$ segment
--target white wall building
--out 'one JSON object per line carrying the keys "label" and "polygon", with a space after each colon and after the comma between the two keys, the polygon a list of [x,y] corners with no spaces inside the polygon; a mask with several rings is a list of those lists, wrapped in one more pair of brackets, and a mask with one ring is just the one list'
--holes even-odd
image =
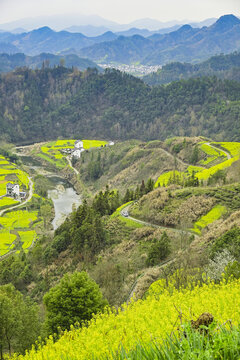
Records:
{"label": "white wall building", "polygon": [[83,141],[77,140],[74,145],[74,147],[78,149],[83,148]]}
{"label": "white wall building", "polygon": [[80,158],[81,157],[81,153],[85,150],[82,148],[80,149],[74,149],[74,151],[72,153],[72,157],[75,157]]}
{"label": "white wall building", "polygon": [[7,183],[6,188],[6,195],[11,196],[19,196],[20,190],[19,185],[17,184]]}

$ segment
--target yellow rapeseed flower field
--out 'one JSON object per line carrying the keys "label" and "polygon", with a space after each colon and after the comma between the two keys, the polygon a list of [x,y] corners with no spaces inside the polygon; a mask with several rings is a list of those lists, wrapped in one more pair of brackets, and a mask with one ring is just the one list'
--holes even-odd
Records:
{"label": "yellow rapeseed flower field", "polygon": [[164,338],[178,327],[180,322],[178,313],[182,313],[182,321],[187,321],[191,319],[196,319],[202,312],[210,312],[216,320],[222,323],[230,319],[233,324],[240,324],[240,280],[233,280],[227,283],[224,281],[220,284],[206,284],[201,287],[196,285],[193,290],[187,289],[189,288],[178,291],[173,287],[164,290],[163,281],[159,281],[153,284],[150,289],[146,300],[139,300],[128,305],[123,305],[121,311],[106,310],[104,314],[95,316],[93,320],[86,326],[81,329],[73,329],[69,332],[65,332],[55,344],[51,336],[45,346],[39,346],[37,350],[33,349],[24,356],[19,356],[15,355],[14,359],[23,360],[65,360],[102,359],[107,356],[111,358],[113,353],[116,353],[123,345],[126,350],[134,348],[139,341],[143,344],[147,344],[154,340],[160,343]]}

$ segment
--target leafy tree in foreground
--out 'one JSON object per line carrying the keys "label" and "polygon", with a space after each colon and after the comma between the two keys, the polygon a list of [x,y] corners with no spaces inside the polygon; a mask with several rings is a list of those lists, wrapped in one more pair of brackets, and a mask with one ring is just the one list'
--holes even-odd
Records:
{"label": "leafy tree in foreground", "polygon": [[66,273],[59,283],[44,296],[44,302],[46,306],[47,313],[46,322],[47,329],[49,333],[53,333],[57,332],[59,326],[63,330],[68,329],[77,322],[87,321],[91,319],[92,315],[102,311],[107,304],[107,301],[103,299],[103,297],[97,284],[90,278],[86,272],[76,272],[70,275]]}
{"label": "leafy tree in foreground", "polygon": [[4,352],[8,351],[11,356],[12,349],[16,352],[23,352],[35,342],[40,332],[39,320],[38,315],[38,310],[36,305],[32,304],[28,298],[24,300],[22,294],[14,288],[14,285],[6,285],[0,286],[0,359],[2,360]]}

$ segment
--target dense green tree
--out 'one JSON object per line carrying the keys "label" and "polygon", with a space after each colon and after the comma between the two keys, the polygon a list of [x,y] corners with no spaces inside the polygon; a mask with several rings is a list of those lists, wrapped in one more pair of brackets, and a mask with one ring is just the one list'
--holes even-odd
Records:
{"label": "dense green tree", "polygon": [[148,251],[147,265],[153,266],[158,264],[161,260],[163,260],[167,258],[171,252],[170,240],[168,236],[164,230],[164,232],[160,239],[153,239],[152,243]]}
{"label": "dense green tree", "polygon": [[225,249],[227,249],[230,253],[232,255],[238,260],[240,260],[240,228],[238,227],[234,227],[226,232],[220,237],[215,240],[211,247],[210,254],[211,258],[214,258],[215,254],[221,252]]}
{"label": "dense green tree", "polygon": [[226,171],[222,170],[218,170],[217,172],[216,170],[216,173],[210,175],[210,178],[209,176],[207,184],[210,185],[216,185],[214,184],[221,182],[219,183],[225,184],[226,182]]}
{"label": "dense green tree", "polygon": [[110,191],[108,186],[106,186],[106,190],[105,192],[101,191],[94,197],[92,205],[93,209],[102,216],[105,215],[111,215],[120,205],[119,191]]}
{"label": "dense green tree", "polygon": [[46,325],[49,333],[57,333],[59,326],[62,330],[71,328],[69,327],[75,324],[90,320],[92,315],[102,311],[107,304],[107,301],[103,299],[103,297],[97,284],[90,278],[86,272],[76,272],[70,275],[65,274],[61,281],[44,296],[44,303],[46,307]]}
{"label": "dense green tree", "polygon": [[[207,77],[178,81],[165,86],[151,87],[145,84],[139,79],[112,69],[107,71],[103,74],[98,74],[96,70],[88,70],[83,73],[69,70],[63,67],[58,67],[54,69],[46,68],[40,70],[18,69],[11,74],[0,74],[0,138],[16,142],[40,141],[60,137],[81,137],[126,139],[135,138],[146,140],[159,138],[163,139],[173,135],[190,136],[200,135],[236,141],[240,139],[240,127],[239,123],[240,105],[240,86],[238,82],[222,80]],[[89,175],[92,180],[99,178],[104,170],[104,159],[100,156],[91,162],[89,166]],[[179,152],[179,146],[174,150]]]}
{"label": "dense green tree", "polygon": [[199,160],[199,150],[198,146],[195,146],[193,149],[193,151],[190,158],[190,163],[195,165]]}
{"label": "dense green tree", "polygon": [[219,78],[224,79],[234,80],[236,79],[240,80],[240,52],[235,52],[230,54],[225,55],[223,54],[214,56],[207,60],[203,62],[194,65],[189,63],[172,62],[165,65],[160,69],[156,72],[150,74],[143,77],[143,80],[150,85],[157,85],[164,84],[183,79],[193,78],[207,76],[211,76],[215,75]]}
{"label": "dense green tree", "polygon": [[26,349],[31,347],[31,346],[36,340],[38,335],[40,335],[40,326],[37,307],[28,299],[24,299],[22,294],[15,289],[12,284],[0,286],[0,356],[3,360],[3,354],[6,350],[11,355],[11,351],[22,352]]}
{"label": "dense green tree", "polygon": [[146,191],[147,193],[152,191],[154,188],[154,183],[155,183],[153,179],[149,178],[146,185]]}

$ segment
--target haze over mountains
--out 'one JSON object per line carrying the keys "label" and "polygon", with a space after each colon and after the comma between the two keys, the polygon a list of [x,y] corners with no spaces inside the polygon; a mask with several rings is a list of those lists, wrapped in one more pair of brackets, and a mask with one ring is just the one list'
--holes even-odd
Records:
{"label": "haze over mountains", "polygon": [[163,35],[155,34],[147,38],[137,35],[130,37],[119,37],[111,42],[98,44],[79,51],[79,55],[89,58],[94,61],[117,62],[129,63],[136,62],[149,65],[165,64],[171,61],[181,61],[196,62],[208,58],[212,55],[223,53],[229,53],[240,49],[240,20],[236,17],[232,15],[225,15],[217,20],[214,24],[208,27],[197,28],[193,28],[189,25],[185,25],[176,31]]}
{"label": "haze over mountains", "polygon": [[187,23],[194,27],[209,26],[217,20],[216,18],[207,19],[200,22],[194,22],[190,20],[185,20],[181,21],[175,20],[164,22],[158,20],[147,18],[136,20],[128,24],[121,24],[108,20],[96,15],[87,16],[81,15],[75,15],[70,15],[40,16],[36,18],[27,18],[18,20],[0,25],[0,30],[19,33],[21,32],[34,30],[34,29],[46,26],[46,25],[57,31],[64,30],[72,32],[80,32],[87,36],[97,36],[102,34],[107,31],[119,32],[126,31],[132,28],[145,29],[152,31],[157,31],[161,29],[167,29],[180,26]]}
{"label": "haze over mountains", "polygon": [[87,58],[98,63],[109,63],[114,62],[128,64],[138,62],[142,64],[152,65],[165,64],[172,61],[181,61],[196,62],[208,58],[212,55],[223,53],[228,53],[240,50],[240,21],[235,15],[226,15],[219,18],[216,22],[209,26],[204,26],[200,28],[195,28],[190,25],[184,25],[174,31],[164,34],[153,34],[148,30],[142,30],[142,35],[138,35],[134,34],[135,30],[128,30],[124,36],[118,33],[106,32],[102,35],[93,37],[88,37],[80,33],[72,33],[68,31],[61,31],[57,32],[47,27],[43,27],[32,31],[19,34],[15,34],[8,32],[0,32],[0,52],[10,54],[19,53],[23,53],[27,55],[35,56],[46,52],[60,55],[75,54],[83,58]]}

